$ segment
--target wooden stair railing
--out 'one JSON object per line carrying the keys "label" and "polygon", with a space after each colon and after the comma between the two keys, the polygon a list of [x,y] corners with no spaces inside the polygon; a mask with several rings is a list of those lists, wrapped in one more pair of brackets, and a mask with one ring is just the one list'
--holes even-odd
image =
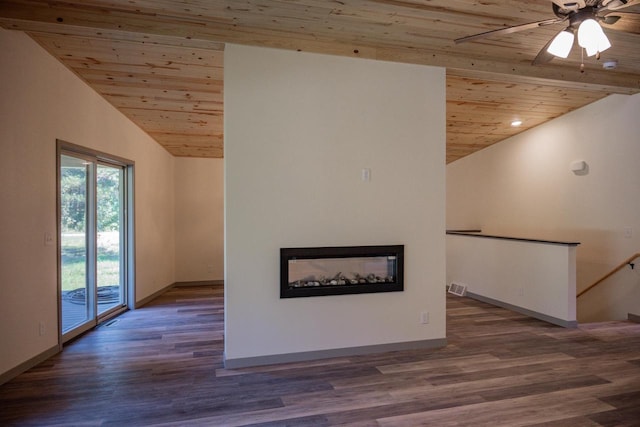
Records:
{"label": "wooden stair railing", "polygon": [[637,253],[632,256],[628,258],[611,271],[602,277],[594,283],[585,289],[578,293],[576,299],[589,291],[604,281],[623,268],[628,265],[632,265],[632,269],[633,267],[632,261],[640,257],[640,253]]}

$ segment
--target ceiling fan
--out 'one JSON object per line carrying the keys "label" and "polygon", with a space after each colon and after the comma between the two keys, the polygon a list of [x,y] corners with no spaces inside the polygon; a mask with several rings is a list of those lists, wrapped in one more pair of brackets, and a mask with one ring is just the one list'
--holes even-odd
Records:
{"label": "ceiling fan", "polygon": [[[559,32],[541,49],[531,64],[536,65],[549,62],[556,56],[566,58],[572,47],[577,32],[579,46],[590,56],[595,55],[599,58],[600,53],[609,48],[611,44],[602,30],[601,25],[614,30],[618,30],[630,33],[640,34],[640,12],[626,12],[620,10],[639,3],[639,0],[580,0],[574,1],[552,0],[552,10],[556,17],[549,19],[498,29],[456,39],[456,44],[497,35],[504,35],[534,29],[540,27],[567,22],[567,27]],[[613,26],[620,22],[626,22],[626,25],[622,25],[617,28]]]}

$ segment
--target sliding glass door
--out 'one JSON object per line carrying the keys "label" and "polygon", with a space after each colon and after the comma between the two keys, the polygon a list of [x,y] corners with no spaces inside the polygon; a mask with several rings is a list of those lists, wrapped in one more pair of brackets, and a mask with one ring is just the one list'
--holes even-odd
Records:
{"label": "sliding glass door", "polygon": [[112,163],[93,155],[62,149],[59,155],[59,215],[60,243],[59,254],[60,288],[59,297],[61,338],[64,342],[97,325],[101,321],[127,308],[129,258],[128,219],[130,215],[129,203],[128,166],[117,162]]}
{"label": "sliding glass door", "polygon": [[96,247],[97,255],[96,276],[98,317],[112,310],[125,305],[124,250],[124,220],[124,168],[102,164],[97,164],[97,185],[96,189],[97,203],[96,215],[97,235],[97,243]]}
{"label": "sliding glass door", "polygon": [[59,198],[60,202],[60,266],[61,288],[62,330],[63,335],[75,329],[96,325],[91,321],[96,318],[94,296],[92,279],[95,275],[94,269],[91,237],[94,233],[91,226],[90,210],[93,205],[92,186],[94,171],[93,163],[87,159],[63,154],[60,158]]}

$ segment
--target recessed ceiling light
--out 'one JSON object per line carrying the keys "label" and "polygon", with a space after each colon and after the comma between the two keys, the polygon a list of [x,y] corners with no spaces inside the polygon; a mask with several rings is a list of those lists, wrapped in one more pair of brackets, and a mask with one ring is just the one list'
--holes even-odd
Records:
{"label": "recessed ceiling light", "polygon": [[513,127],[517,127],[521,125],[522,125],[522,121],[520,120],[515,120],[511,122],[511,126]]}

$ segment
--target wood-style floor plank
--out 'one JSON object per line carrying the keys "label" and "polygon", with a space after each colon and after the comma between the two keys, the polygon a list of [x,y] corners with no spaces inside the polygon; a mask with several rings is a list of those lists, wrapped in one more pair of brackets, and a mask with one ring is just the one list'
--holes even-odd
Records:
{"label": "wood-style floor plank", "polygon": [[440,349],[403,351],[233,370],[224,369],[222,360],[224,341],[223,289],[219,287],[173,288],[141,309],[125,313],[115,321],[94,330],[65,347],[64,351],[0,387],[0,426],[299,426],[304,427],[339,426],[514,426],[545,427],[640,426],[640,325],[623,321],[581,325],[578,329],[565,329],[466,298],[448,296],[447,325],[448,346]]}

